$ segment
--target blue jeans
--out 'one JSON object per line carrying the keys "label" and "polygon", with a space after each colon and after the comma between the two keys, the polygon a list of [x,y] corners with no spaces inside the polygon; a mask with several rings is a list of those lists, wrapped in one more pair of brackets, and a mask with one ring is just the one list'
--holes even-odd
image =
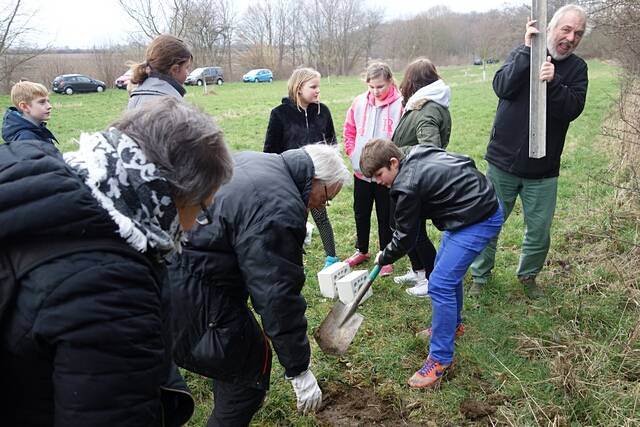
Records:
{"label": "blue jeans", "polygon": [[428,292],[432,301],[432,335],[430,343],[430,357],[443,364],[450,364],[453,360],[455,331],[458,324],[462,322],[463,294],[463,281],[465,273],[475,258],[500,231],[504,220],[503,210],[500,205],[496,212],[486,220],[454,231],[445,231],[442,236],[440,247],[437,253],[434,270],[430,275]]}

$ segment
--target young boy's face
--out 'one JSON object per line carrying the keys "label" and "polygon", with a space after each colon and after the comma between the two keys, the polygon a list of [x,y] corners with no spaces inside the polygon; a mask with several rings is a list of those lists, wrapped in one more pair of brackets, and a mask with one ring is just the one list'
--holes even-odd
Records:
{"label": "young boy's face", "polygon": [[37,97],[28,103],[24,102],[20,102],[19,106],[22,113],[30,117],[34,121],[40,123],[45,121],[49,119],[50,114],[52,106],[51,105],[48,96],[40,96],[42,97]]}
{"label": "young boy's face", "polygon": [[377,183],[386,187],[389,188],[391,187],[398,173],[399,169],[399,161],[396,157],[392,157],[389,162],[389,166],[378,169],[373,175],[373,177]]}

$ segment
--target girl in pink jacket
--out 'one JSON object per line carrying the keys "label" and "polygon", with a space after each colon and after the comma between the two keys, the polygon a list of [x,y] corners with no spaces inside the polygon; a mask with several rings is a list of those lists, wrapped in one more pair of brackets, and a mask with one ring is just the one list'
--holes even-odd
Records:
{"label": "girl in pink jacket", "polygon": [[[382,250],[391,241],[392,233],[390,225],[390,207],[389,190],[361,174],[359,163],[362,149],[367,142],[376,138],[390,139],[402,115],[402,97],[395,83],[391,70],[387,64],[379,62],[369,65],[364,78],[368,86],[368,91],[356,97],[347,112],[343,137],[346,152],[352,162],[354,174],[354,211],[357,237],[356,242],[356,252],[346,261],[352,267],[369,259],[369,239],[372,207],[375,201],[378,224],[379,245]],[[393,265],[389,264],[382,268],[380,274],[385,277],[393,272]]]}

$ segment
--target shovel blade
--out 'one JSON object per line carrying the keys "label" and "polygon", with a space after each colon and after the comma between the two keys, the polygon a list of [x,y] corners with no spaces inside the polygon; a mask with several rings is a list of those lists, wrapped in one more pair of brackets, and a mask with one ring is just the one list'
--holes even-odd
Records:
{"label": "shovel blade", "polygon": [[320,326],[314,333],[314,338],[323,352],[327,354],[338,355],[344,354],[353,340],[363,320],[363,316],[357,313],[353,313],[347,318],[344,317],[348,314],[348,307],[341,302],[337,302]]}

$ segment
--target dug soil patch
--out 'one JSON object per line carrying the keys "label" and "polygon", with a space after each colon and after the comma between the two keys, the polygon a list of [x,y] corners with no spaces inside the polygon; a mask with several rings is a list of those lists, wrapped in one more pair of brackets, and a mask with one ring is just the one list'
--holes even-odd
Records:
{"label": "dug soil patch", "polygon": [[467,419],[472,420],[478,420],[484,417],[492,415],[496,412],[496,406],[490,404],[485,402],[467,399],[462,402],[460,406],[460,411]]}
{"label": "dug soil patch", "polygon": [[422,424],[409,422],[394,410],[392,405],[382,400],[370,389],[361,389],[344,386],[340,388],[326,391],[323,397],[323,407],[316,415],[316,419],[324,426],[407,426],[416,427]]}

